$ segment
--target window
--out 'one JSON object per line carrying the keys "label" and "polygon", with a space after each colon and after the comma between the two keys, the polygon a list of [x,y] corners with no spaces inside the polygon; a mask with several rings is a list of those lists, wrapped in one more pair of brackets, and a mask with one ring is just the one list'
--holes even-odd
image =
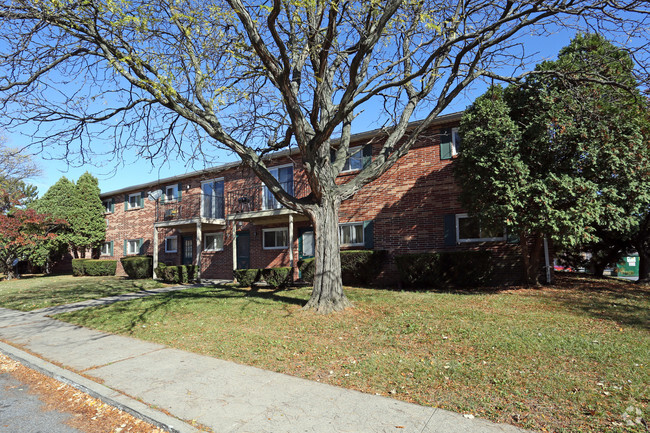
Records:
{"label": "window", "polygon": [[506,239],[504,229],[495,229],[481,226],[480,221],[474,217],[470,217],[466,214],[456,214],[456,238],[458,243],[467,242],[502,241]]}
{"label": "window", "polygon": [[140,252],[141,240],[137,239],[133,239],[131,240],[126,240],[125,243],[125,251],[126,255],[138,255]]}
{"label": "window", "polygon": [[222,231],[218,233],[209,233],[204,235],[204,251],[222,251],[223,247],[224,235]]}
{"label": "window", "polygon": [[166,202],[170,202],[175,201],[179,199],[179,189],[178,185],[170,185],[165,188],[164,201]]}
{"label": "window", "polygon": [[127,199],[126,206],[126,210],[138,209],[141,208],[143,203],[141,193],[136,193],[134,194],[130,194]]}
{"label": "window", "polygon": [[100,255],[103,256],[112,256],[113,254],[113,243],[112,241],[110,242],[104,242],[101,247],[100,251]]}
{"label": "window", "polygon": [[106,229],[110,228],[109,227],[109,220],[107,217],[105,220]]}
{"label": "window", "polygon": [[104,209],[104,213],[113,213],[114,211],[114,199],[110,198],[112,199],[107,199],[102,201],[102,202]]}
{"label": "window", "polygon": [[360,170],[363,168],[363,152],[362,147],[353,147],[349,149],[349,156],[345,163],[341,172]]}
{"label": "window", "polygon": [[457,155],[460,150],[462,141],[458,131],[458,128],[453,128],[451,129],[452,141],[452,155]]}
{"label": "window", "polygon": [[177,247],[178,243],[177,238],[176,236],[170,236],[165,238],[165,252],[168,253],[173,253],[177,252]]}
{"label": "window", "polygon": [[263,229],[263,249],[283,249],[288,247],[288,228],[274,228],[272,229]]}
{"label": "window", "polygon": [[207,218],[224,219],[224,183],[223,179],[215,179],[202,182],[202,195],[201,197],[202,205],[201,209],[202,213],[202,217]]}
{"label": "window", "polygon": [[[276,178],[282,187],[288,194],[293,195],[293,168],[292,164],[287,166],[269,168],[270,173]],[[282,206],[275,198],[269,189],[265,186],[263,189],[263,209],[280,209]]]}
{"label": "window", "polygon": [[349,246],[356,245],[364,245],[364,237],[363,222],[357,223],[345,223],[339,225],[339,236],[341,245]]}

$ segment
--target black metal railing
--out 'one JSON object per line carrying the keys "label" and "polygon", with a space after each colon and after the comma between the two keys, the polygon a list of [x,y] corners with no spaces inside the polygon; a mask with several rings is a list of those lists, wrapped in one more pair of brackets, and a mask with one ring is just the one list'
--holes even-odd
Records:
{"label": "black metal railing", "polygon": [[[229,214],[234,214],[248,212],[253,212],[265,210],[282,209],[283,207],[265,186],[258,184],[227,192],[226,206]],[[310,188],[306,182],[289,182],[282,184],[283,189],[295,197],[300,198],[307,196],[310,192]]]}
{"label": "black metal railing", "polygon": [[224,196],[209,196],[200,194],[183,194],[180,199],[168,200],[159,199],[156,208],[156,222],[173,221],[196,218],[200,216],[205,218],[224,219]]}

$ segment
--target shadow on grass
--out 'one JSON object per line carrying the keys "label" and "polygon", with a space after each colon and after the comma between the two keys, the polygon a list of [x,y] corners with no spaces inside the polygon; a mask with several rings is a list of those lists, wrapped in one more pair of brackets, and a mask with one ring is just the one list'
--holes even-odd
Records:
{"label": "shadow on grass", "polygon": [[247,310],[252,304],[261,304],[265,301],[271,301],[281,303],[286,306],[291,305],[303,306],[307,301],[302,298],[283,295],[291,289],[272,290],[268,289],[251,289],[232,286],[219,285],[214,287],[199,288],[163,293],[129,302],[120,302],[106,306],[86,309],[60,315],[58,318],[65,320],[69,317],[81,325],[88,324],[97,318],[105,315],[107,320],[116,317],[128,321],[116,331],[132,333],[136,327],[148,322],[153,315],[162,312],[173,312],[175,304],[181,304],[187,301],[191,302],[198,301],[215,301],[229,299],[246,299],[247,302],[242,303],[241,310]]}
{"label": "shadow on grass", "polygon": [[650,329],[650,288],[633,282],[604,277],[600,278],[578,275],[565,275],[557,276],[557,282],[549,296],[569,310],[598,319],[610,320],[618,324],[645,329]]}

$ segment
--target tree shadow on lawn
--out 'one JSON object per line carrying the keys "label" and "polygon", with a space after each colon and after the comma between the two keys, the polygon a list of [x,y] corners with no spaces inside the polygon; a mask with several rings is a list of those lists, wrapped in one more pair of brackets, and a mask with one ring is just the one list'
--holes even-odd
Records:
{"label": "tree shadow on lawn", "polygon": [[650,287],[636,284],[633,282],[606,277],[598,278],[591,276],[571,275],[561,274],[556,277],[557,283],[548,292],[548,296],[568,309],[593,318],[609,320],[619,324],[650,330]]}
{"label": "tree shadow on lawn", "polygon": [[[175,303],[181,304],[185,301],[201,301],[231,299],[245,299],[249,302],[242,303],[241,310],[249,309],[251,303],[262,304],[264,300],[283,303],[281,304],[303,306],[306,302],[305,298],[286,296],[279,292],[287,292],[287,288],[274,290],[266,289],[261,290],[219,285],[214,287],[197,289],[191,289],[164,293],[133,301],[139,304],[140,308],[133,308],[131,302],[125,303],[119,302],[112,305],[83,310],[72,314],[77,318],[81,319],[81,325],[86,315],[90,319],[100,316],[97,312],[106,309],[114,310],[109,316],[132,316],[129,323],[120,328],[120,332],[131,332],[137,327],[150,321],[150,317],[161,311],[172,311]],[[135,311],[139,311],[136,315],[132,315]]]}

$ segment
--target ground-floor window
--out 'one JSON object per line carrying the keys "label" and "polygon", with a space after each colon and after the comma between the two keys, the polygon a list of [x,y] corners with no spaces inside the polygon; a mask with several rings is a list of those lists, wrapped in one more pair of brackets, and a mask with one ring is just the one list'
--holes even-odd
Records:
{"label": "ground-floor window", "polygon": [[215,233],[208,233],[204,235],[204,251],[223,251],[224,233],[222,232]]}
{"label": "ground-floor window", "polygon": [[466,214],[456,214],[456,238],[458,243],[471,242],[502,241],[506,239],[504,228],[491,228],[481,224],[477,217],[470,217]]}
{"label": "ground-floor window", "polygon": [[352,223],[344,223],[339,225],[339,232],[340,244],[343,246],[359,246],[364,245],[364,237],[363,222],[356,222]]}
{"label": "ground-floor window", "polygon": [[282,249],[288,247],[288,228],[273,228],[271,229],[263,229],[263,249]]}
{"label": "ground-floor window", "polygon": [[129,255],[136,255],[140,253],[140,250],[141,240],[137,239],[133,239],[131,240],[126,240],[125,242],[125,246],[126,254]]}
{"label": "ground-floor window", "polygon": [[113,254],[113,242],[111,241],[109,242],[104,242],[101,247],[100,252],[101,256],[112,256]]}
{"label": "ground-floor window", "polygon": [[176,236],[170,236],[165,238],[165,252],[168,253],[173,253],[177,252],[177,249],[178,241]]}

